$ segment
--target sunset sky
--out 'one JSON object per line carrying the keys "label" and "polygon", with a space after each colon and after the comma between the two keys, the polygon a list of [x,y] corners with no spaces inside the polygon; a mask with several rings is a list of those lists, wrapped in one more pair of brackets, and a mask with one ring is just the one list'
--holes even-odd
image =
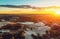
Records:
{"label": "sunset sky", "polygon": [[0,0],[0,5],[7,5],[5,4],[12,5],[28,5],[37,6],[41,6],[39,7],[44,6],[42,7],[49,6],[54,6],[52,5],[56,6],[60,6],[60,0]]}
{"label": "sunset sky", "polygon": [[[60,0],[0,0],[0,5],[29,5],[37,7],[41,7],[39,8],[43,7],[54,6],[60,6]],[[58,9],[57,9],[51,8],[53,9],[47,8],[49,9],[45,8],[47,9],[41,9],[43,10],[39,9],[40,10],[34,9],[26,9],[22,8],[24,9],[18,8],[12,8],[4,7],[0,7],[0,14],[42,14],[40,13],[44,14],[48,14],[46,13],[50,14],[52,12],[59,14],[60,14],[60,8]]]}

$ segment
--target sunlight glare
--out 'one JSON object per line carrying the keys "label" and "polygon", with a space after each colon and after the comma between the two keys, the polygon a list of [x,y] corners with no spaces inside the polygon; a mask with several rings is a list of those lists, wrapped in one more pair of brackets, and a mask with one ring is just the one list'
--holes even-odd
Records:
{"label": "sunlight glare", "polygon": [[60,14],[60,10],[57,10],[56,13],[58,16]]}

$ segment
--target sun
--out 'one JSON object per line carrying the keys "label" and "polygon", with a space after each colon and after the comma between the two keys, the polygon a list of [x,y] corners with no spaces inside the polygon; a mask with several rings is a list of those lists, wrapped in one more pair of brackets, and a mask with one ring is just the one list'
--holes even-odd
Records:
{"label": "sun", "polygon": [[57,10],[56,13],[58,16],[60,14],[60,10]]}

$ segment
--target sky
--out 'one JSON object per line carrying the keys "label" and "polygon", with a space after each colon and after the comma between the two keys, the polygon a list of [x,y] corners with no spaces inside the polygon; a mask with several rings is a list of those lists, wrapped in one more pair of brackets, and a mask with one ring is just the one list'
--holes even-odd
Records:
{"label": "sky", "polygon": [[0,0],[0,5],[26,5],[39,6],[60,6],[60,0]]}

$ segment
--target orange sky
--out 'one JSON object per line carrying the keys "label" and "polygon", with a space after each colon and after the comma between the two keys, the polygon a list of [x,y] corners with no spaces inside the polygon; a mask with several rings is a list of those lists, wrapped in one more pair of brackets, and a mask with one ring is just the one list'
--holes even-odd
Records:
{"label": "orange sky", "polygon": [[46,8],[36,9],[26,8],[28,9],[20,8],[10,8],[4,7],[0,7],[0,14],[53,14],[57,12],[55,11],[60,11],[60,8]]}

